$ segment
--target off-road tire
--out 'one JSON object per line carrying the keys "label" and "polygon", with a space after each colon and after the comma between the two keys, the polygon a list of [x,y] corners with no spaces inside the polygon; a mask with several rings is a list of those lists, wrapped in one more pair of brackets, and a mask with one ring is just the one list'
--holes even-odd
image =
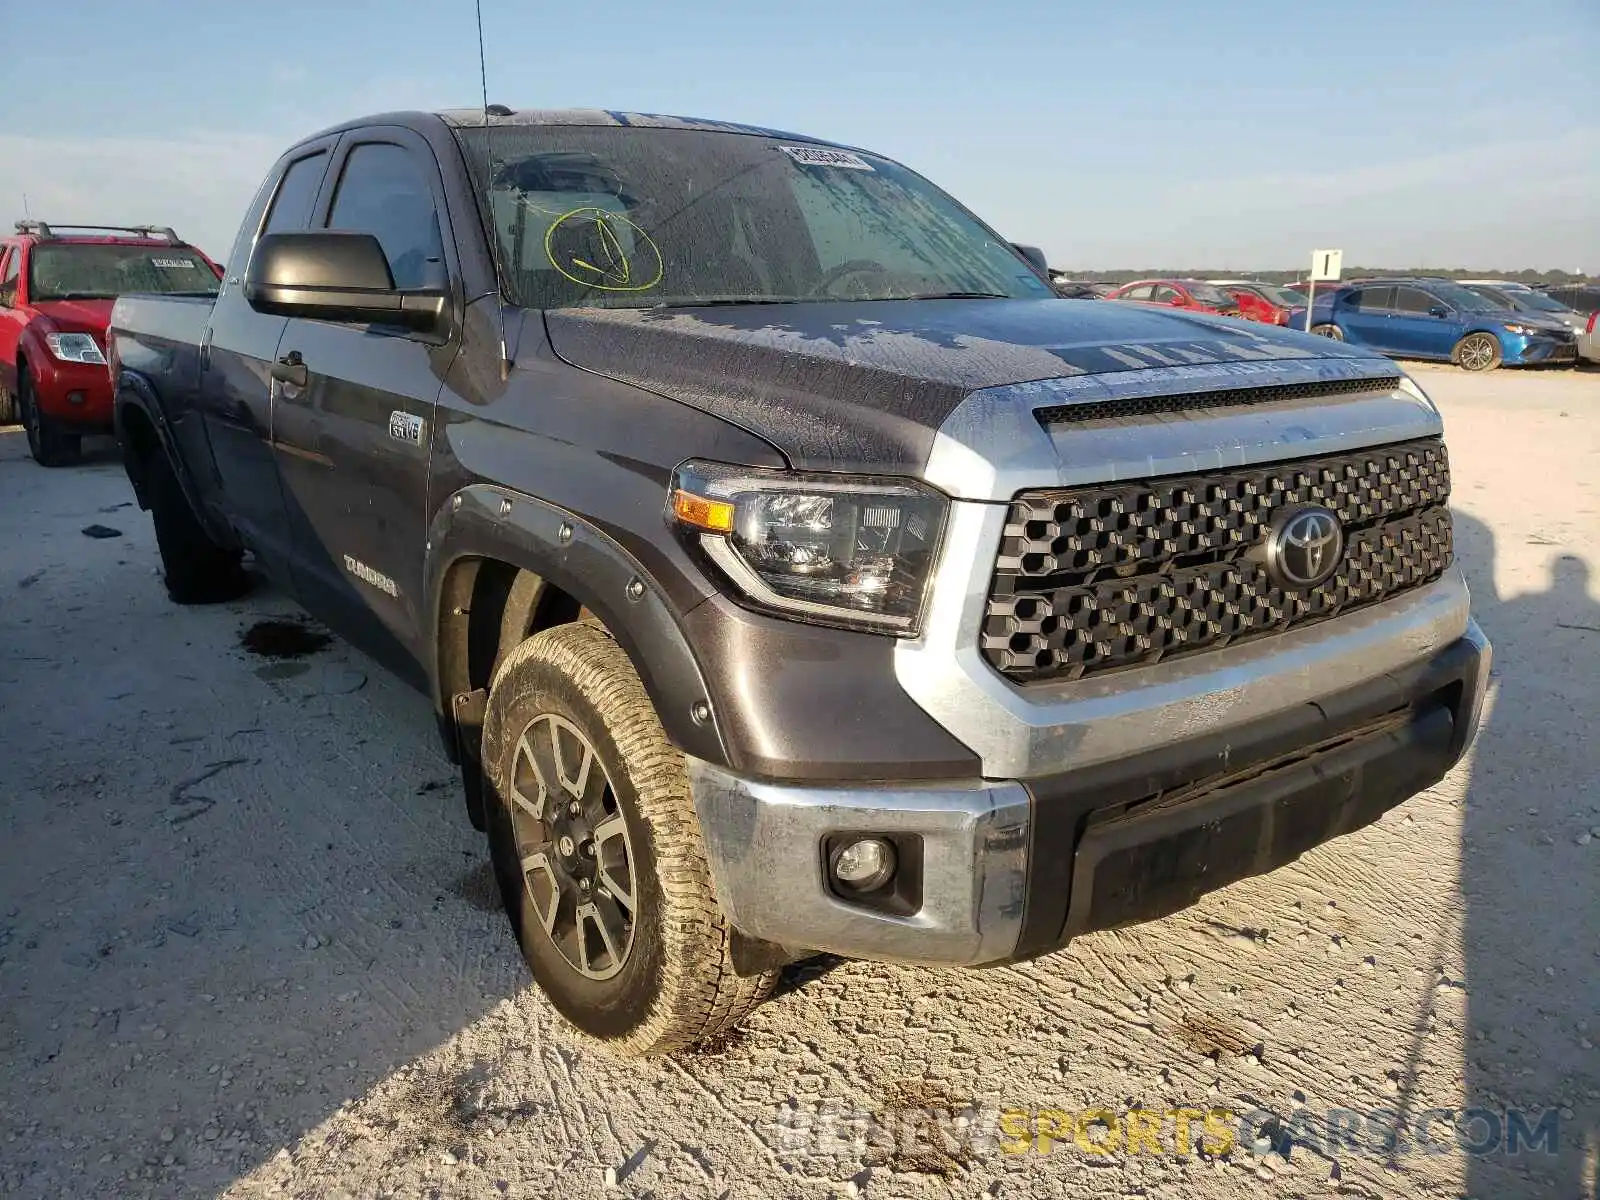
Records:
{"label": "off-road tire", "polygon": [[1465,370],[1476,372],[1496,369],[1502,364],[1503,352],[1499,339],[1489,332],[1474,332],[1462,337],[1452,350],[1451,362]]}
{"label": "off-road tire", "polygon": [[[535,979],[555,1007],[583,1036],[614,1055],[631,1057],[669,1053],[725,1035],[773,992],[777,971],[741,978],[732,967],[731,932],[719,909],[692,800],[684,755],[669,743],[649,699],[625,652],[600,626],[585,622],[558,626],[527,639],[510,652],[496,670],[489,691],[483,741],[489,847],[507,916]],[[570,724],[588,744],[608,778],[611,794],[627,825],[635,906],[631,945],[615,975],[600,980],[582,974],[547,934],[524,879],[511,786],[523,735],[551,714]]]}
{"label": "off-road tire", "polygon": [[81,453],[81,436],[61,431],[50,418],[38,411],[30,378],[23,370],[19,372],[17,405],[19,418],[24,427],[31,456],[41,466],[51,468],[71,465],[77,462]]}
{"label": "off-road tire", "polygon": [[1326,337],[1336,341],[1345,341],[1342,329],[1335,324],[1326,323],[1312,326],[1310,332],[1317,335]]}
{"label": "off-road tire", "polygon": [[144,489],[152,517],[167,593],[176,604],[189,605],[216,603],[238,598],[249,589],[249,578],[241,566],[242,552],[218,545],[204,529],[183,492],[164,450],[157,449],[147,459],[144,468]]}

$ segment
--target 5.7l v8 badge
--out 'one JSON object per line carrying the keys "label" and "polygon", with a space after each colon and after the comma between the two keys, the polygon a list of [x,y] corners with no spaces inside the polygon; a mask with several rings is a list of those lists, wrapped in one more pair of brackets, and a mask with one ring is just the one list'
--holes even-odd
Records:
{"label": "5.7l v8 badge", "polygon": [[390,414],[388,426],[389,436],[396,440],[420,447],[424,442],[426,423],[422,418],[402,411],[395,411]]}

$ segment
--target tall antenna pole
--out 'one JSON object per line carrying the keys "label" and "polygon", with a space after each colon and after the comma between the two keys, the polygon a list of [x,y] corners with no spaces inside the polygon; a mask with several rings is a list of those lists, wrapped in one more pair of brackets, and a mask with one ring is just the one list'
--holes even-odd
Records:
{"label": "tall antenna pole", "polygon": [[481,0],[475,0],[475,8],[480,64],[480,74],[483,124],[485,131],[485,152],[486,162],[485,199],[489,215],[488,232],[496,280],[495,303],[499,328],[500,370],[502,382],[508,378],[511,364],[508,353],[506,337],[499,235],[493,201],[493,193],[495,161],[492,150],[493,137],[489,111],[483,19],[481,9]]}

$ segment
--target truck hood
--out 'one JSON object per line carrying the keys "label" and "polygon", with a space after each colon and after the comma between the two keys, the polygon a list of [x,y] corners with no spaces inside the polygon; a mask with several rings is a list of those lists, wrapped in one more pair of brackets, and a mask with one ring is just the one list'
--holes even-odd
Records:
{"label": "truck hood", "polygon": [[97,341],[103,343],[115,301],[111,299],[83,299],[79,300],[51,300],[36,302],[31,306],[49,321],[57,332],[81,332],[93,334]]}
{"label": "truck hood", "polygon": [[1395,368],[1366,349],[1242,320],[1132,305],[1050,298],[1041,300],[946,300],[816,303],[663,309],[565,309],[544,314],[554,353],[574,366],[645,388],[734,422],[772,443],[796,468],[916,473],[925,464],[941,422],[973,391],[1023,382],[1188,365],[1254,363],[1256,383],[1272,384],[1272,360],[1364,359],[1393,375]]}

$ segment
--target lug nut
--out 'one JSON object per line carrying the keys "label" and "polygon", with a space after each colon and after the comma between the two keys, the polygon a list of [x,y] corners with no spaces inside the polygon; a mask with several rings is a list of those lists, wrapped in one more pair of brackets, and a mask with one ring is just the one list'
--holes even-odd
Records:
{"label": "lug nut", "polygon": [[569,813],[574,816],[581,814],[581,805],[575,801],[569,805]]}

